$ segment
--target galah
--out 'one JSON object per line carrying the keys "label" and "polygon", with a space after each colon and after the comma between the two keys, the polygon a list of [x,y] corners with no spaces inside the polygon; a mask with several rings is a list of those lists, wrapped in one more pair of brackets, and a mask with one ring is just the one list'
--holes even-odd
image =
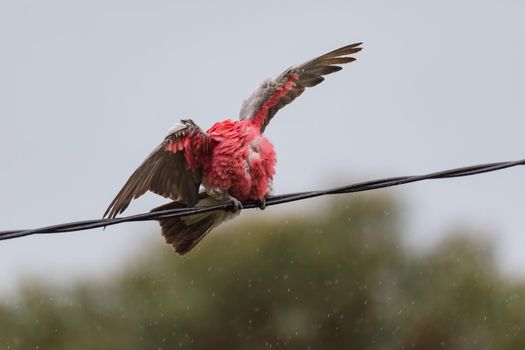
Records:
{"label": "galah", "polygon": [[353,62],[356,58],[348,56],[361,51],[360,42],[337,49],[300,65],[290,67],[274,79],[267,79],[243,102],[238,120],[233,121],[229,119],[216,123],[205,132],[190,119],[184,119],[169,131],[168,135],[134,172],[110,204],[103,217],[113,218],[124,211],[132,201],[149,191],[174,200],[151,211],[156,211],[179,208],[200,207],[233,202],[233,211],[217,211],[159,220],[163,236],[168,244],[172,245],[177,253],[182,255],[188,252],[208,233],[216,226],[238,214],[242,206],[241,201],[256,200],[264,210],[264,198],[270,193],[276,159],[273,145],[263,134],[264,130],[277,111],[294,100],[308,87],[316,86],[324,80],[323,76],[341,70],[340,65]]}

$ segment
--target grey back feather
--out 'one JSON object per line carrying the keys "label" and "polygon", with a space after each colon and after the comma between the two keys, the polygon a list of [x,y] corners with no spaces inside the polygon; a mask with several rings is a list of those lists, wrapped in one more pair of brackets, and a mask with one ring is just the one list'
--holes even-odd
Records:
{"label": "grey back feather", "polygon": [[245,118],[250,118],[254,117],[257,112],[262,106],[263,103],[271,97],[277,85],[275,81],[271,78],[266,78],[259,86],[248,98],[244,100],[240,111],[239,116],[241,120]]}

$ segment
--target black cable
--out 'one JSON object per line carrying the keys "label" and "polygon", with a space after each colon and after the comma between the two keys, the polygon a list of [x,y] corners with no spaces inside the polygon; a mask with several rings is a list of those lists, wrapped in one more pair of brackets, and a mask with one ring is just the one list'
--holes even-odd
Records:
{"label": "black cable", "polygon": [[[525,165],[525,159],[522,160],[483,164],[447,170],[421,175],[396,177],[367,181],[346,186],[323,190],[294,193],[280,195],[270,196],[266,198],[266,206],[270,206],[295,201],[327,195],[359,192],[395,186],[430,179],[438,179],[468,176],[495,171],[520,165]],[[84,230],[114,225],[126,222],[145,221],[149,221],[163,219],[173,217],[178,217],[218,210],[232,210],[234,203],[223,203],[225,204],[207,207],[197,207],[181,209],[174,209],[145,213],[124,217],[109,219],[98,219],[74,222],[49,226],[31,230],[22,230],[0,231],[0,240],[4,240],[22,237],[35,234],[40,234],[61,233]],[[244,210],[258,207],[258,203],[254,201],[242,201]]]}

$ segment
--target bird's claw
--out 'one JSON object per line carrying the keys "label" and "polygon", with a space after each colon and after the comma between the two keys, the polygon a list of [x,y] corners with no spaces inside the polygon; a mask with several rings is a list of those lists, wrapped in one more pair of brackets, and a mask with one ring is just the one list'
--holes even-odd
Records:
{"label": "bird's claw", "polygon": [[241,201],[234,197],[230,197],[230,200],[233,204],[231,208],[229,210],[234,213],[235,213],[243,209],[243,206]]}
{"label": "bird's claw", "polygon": [[264,196],[263,198],[256,201],[255,202],[256,205],[259,209],[264,210],[266,207],[266,200]]}

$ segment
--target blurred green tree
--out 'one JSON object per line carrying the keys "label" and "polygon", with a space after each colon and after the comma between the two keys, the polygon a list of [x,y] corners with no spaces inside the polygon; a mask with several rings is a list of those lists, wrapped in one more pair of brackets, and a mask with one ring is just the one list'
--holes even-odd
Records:
{"label": "blurred green tree", "polygon": [[279,216],[271,221],[263,221],[252,216],[249,221],[228,225],[223,232],[214,232],[186,257],[177,257],[168,247],[156,248],[146,257],[131,263],[129,268],[110,282],[86,282],[66,290],[31,284],[21,290],[19,299],[3,303],[0,309],[0,348],[10,349],[243,349],[525,349],[525,283],[510,282],[498,272],[490,243],[465,233],[457,233],[427,254],[422,254],[403,248],[400,238],[401,228],[399,206],[388,197],[358,195],[347,202],[335,201],[326,208],[304,215]]}

